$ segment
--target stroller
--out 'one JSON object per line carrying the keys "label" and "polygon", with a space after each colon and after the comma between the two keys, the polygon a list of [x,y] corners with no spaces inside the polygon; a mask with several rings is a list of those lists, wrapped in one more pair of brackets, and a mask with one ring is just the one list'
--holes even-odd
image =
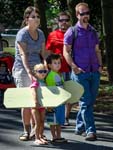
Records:
{"label": "stroller", "polygon": [[12,75],[12,69],[14,61],[14,57],[9,53],[4,52],[0,53],[0,108],[5,108],[4,104],[3,103],[4,97],[4,93],[7,88],[15,87],[15,86]]}

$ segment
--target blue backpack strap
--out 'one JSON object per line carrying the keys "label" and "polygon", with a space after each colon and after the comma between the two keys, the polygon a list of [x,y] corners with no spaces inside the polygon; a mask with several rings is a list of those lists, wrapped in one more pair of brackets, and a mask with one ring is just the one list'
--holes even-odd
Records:
{"label": "blue backpack strap", "polygon": [[72,48],[71,55],[73,58],[73,55],[74,43],[77,37],[77,33],[78,35],[77,30],[77,26],[74,26],[70,27],[72,31],[73,35]]}
{"label": "blue backpack strap", "polygon": [[97,36],[97,32],[95,28],[93,27],[91,27],[91,30],[95,36],[96,37]]}
{"label": "blue backpack strap", "polygon": [[73,42],[77,37],[77,26],[73,26],[71,27],[73,34]]}

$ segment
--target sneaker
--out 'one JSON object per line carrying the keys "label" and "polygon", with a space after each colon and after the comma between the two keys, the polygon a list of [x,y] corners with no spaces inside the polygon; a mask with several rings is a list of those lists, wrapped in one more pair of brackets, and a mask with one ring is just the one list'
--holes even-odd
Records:
{"label": "sneaker", "polygon": [[97,137],[95,133],[90,133],[86,136],[85,140],[88,141],[93,141],[97,140]]}
{"label": "sneaker", "polygon": [[24,133],[18,138],[22,141],[28,141],[29,139],[29,133],[25,132],[27,133]]}

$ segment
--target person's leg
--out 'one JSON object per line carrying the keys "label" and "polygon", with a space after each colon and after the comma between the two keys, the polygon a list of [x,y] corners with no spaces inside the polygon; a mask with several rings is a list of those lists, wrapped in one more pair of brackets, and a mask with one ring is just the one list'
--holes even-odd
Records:
{"label": "person's leg", "polygon": [[74,104],[67,103],[66,106],[65,111],[66,109],[65,114],[65,125],[70,125],[69,121],[70,115],[71,110]]}
{"label": "person's leg", "polygon": [[61,126],[60,125],[56,125],[56,133],[57,139],[61,139]]}
{"label": "person's leg", "polygon": [[68,141],[64,138],[62,138],[61,131],[61,125],[56,125],[56,134],[57,138],[56,138],[55,142],[66,142]]}
{"label": "person's leg", "polygon": [[45,144],[40,138],[40,134],[41,120],[41,116],[39,111],[38,108],[32,108],[32,115],[35,122],[35,140],[34,144],[39,145]]}
{"label": "person's leg", "polygon": [[91,73],[84,73],[86,74],[81,74],[79,77],[81,83],[84,87],[85,90],[80,102],[80,107],[82,119],[85,127],[86,133],[87,135],[86,140],[96,140],[96,135],[95,137],[96,132],[94,120],[93,109],[93,105],[96,99],[96,97],[99,85],[99,74]]}
{"label": "person's leg", "polygon": [[[69,117],[73,104],[68,103],[66,104],[65,105],[65,121],[64,125],[69,125]],[[64,80],[64,81],[68,81],[71,80],[70,77],[70,72],[64,72],[62,73]]]}
{"label": "person's leg", "polygon": [[[75,134],[81,135],[85,130],[85,127],[81,112],[81,101],[79,101],[79,109],[76,117],[76,121],[75,125],[76,123],[75,130]],[[74,81],[79,83],[82,84],[81,82],[82,78],[81,80],[81,74],[77,74],[77,75],[72,71],[71,75],[71,79]],[[83,99],[84,95],[83,95],[81,99]]]}
{"label": "person's leg", "polygon": [[100,82],[100,73],[98,72],[94,72],[93,74],[92,72],[91,83],[91,94],[92,100],[92,104],[94,104],[97,96],[98,95],[98,91]]}
{"label": "person's leg", "polygon": [[34,139],[35,135],[35,122],[31,113],[31,118],[30,122],[31,126],[30,139]]}
{"label": "person's leg", "polygon": [[43,143],[47,144],[48,143],[43,134],[44,132],[44,127],[45,115],[45,111],[46,113],[45,109],[41,110],[40,111],[40,130],[39,128],[40,139]]}
{"label": "person's leg", "polygon": [[[27,108],[22,108],[21,113],[24,130],[24,132],[20,137],[19,136],[20,140],[24,141],[25,140],[29,140],[30,129],[31,125],[30,126],[31,113],[31,109]],[[24,87],[29,87],[31,85],[31,81],[25,71],[22,69],[18,70],[17,68],[17,70],[13,70],[13,75],[15,83],[17,88]]]}
{"label": "person's leg", "polygon": [[89,121],[90,123],[90,126],[88,126],[89,124],[87,124],[86,128],[87,130],[86,129],[87,135],[86,140],[96,140],[96,131],[94,119],[93,108],[94,102],[95,104],[96,97],[98,93],[98,90],[100,82],[100,73],[99,72],[95,72],[91,74],[90,86],[91,100],[90,104],[88,108],[87,114],[90,115]]}
{"label": "person's leg", "polygon": [[30,126],[31,113],[31,109],[29,108],[22,108],[21,113],[23,123],[24,131],[24,132],[28,132],[26,133],[30,134],[30,129],[31,131]]}
{"label": "person's leg", "polygon": [[53,141],[57,138],[56,131],[56,126],[54,125],[50,125],[50,128],[52,137],[52,141]]}
{"label": "person's leg", "polygon": [[[80,106],[79,112],[78,112],[76,120],[76,130],[79,130],[77,131],[84,129],[82,128],[84,125],[87,136],[90,133],[94,133],[96,132],[94,123],[93,108],[93,104],[94,104],[97,93],[97,91],[99,84],[99,75],[98,73],[98,78],[97,78],[93,76],[92,77],[92,73],[81,73],[77,75],[76,76],[73,72],[72,74],[72,78],[73,80],[78,82],[82,84],[84,88],[84,93],[80,100],[79,106]],[[94,140],[97,138],[93,137]],[[93,92],[93,96],[92,94]]]}
{"label": "person's leg", "polygon": [[56,122],[57,124],[64,125],[65,119],[65,105],[63,104],[55,108],[55,112]]}
{"label": "person's leg", "polygon": [[89,92],[88,96],[89,95],[90,95],[88,99],[87,97],[86,105],[87,107],[84,113],[86,125],[86,132],[87,134],[92,133],[96,133],[95,125],[94,121],[93,106],[95,102],[98,91],[100,80],[100,73],[96,72],[92,73],[90,73],[89,87],[89,91],[88,89],[87,93]]}

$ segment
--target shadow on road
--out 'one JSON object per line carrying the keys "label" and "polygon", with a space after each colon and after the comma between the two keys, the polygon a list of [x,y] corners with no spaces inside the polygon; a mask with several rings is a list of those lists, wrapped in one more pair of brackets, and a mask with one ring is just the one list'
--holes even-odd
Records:
{"label": "shadow on road", "polygon": [[[37,147],[41,150],[48,149],[53,149],[60,150],[58,149],[71,150],[113,150],[113,117],[111,116],[106,115],[102,114],[95,114],[95,118],[97,131],[98,140],[94,142],[86,142],[83,137],[82,137],[75,135],[74,134],[75,123],[76,113],[78,112],[71,112],[70,116],[70,120],[71,126],[68,126],[62,129],[64,131],[62,131],[65,136],[68,140],[68,143],[53,144],[49,143],[48,145],[42,146],[38,146],[34,145],[33,142],[34,141],[25,142],[21,142],[18,138],[21,133],[23,130],[21,119],[20,111],[14,110],[0,109],[0,149],[9,150],[21,150],[19,149],[26,150],[33,150],[37,149]],[[45,130],[45,132],[48,137],[50,138],[50,131],[48,127],[46,125]]]}

